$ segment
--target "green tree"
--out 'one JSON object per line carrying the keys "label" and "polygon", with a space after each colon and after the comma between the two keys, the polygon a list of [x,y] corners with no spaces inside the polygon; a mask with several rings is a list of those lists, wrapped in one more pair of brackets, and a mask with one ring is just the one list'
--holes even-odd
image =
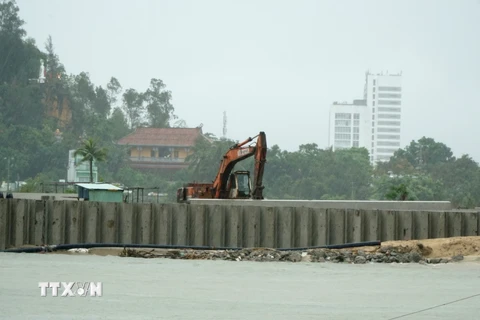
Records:
{"label": "green tree", "polygon": [[19,176],[20,178],[25,179],[34,176],[40,172],[44,172],[56,169],[63,170],[64,174],[58,178],[64,178],[67,169],[68,151],[68,147],[62,142],[57,141],[54,134],[54,130],[46,125],[40,129],[25,125],[11,125],[4,128],[0,133],[0,139],[4,142],[0,149],[0,159],[7,157],[11,157],[15,159],[12,171],[15,177]]}
{"label": "green tree", "polygon": [[161,128],[170,127],[170,120],[177,117],[173,114],[174,108],[171,103],[171,92],[165,89],[166,86],[161,79],[151,79],[150,86],[143,96],[147,104],[146,109],[148,112],[148,116],[149,126],[152,127]]}
{"label": "green tree", "polygon": [[388,163],[388,166],[391,171],[412,170],[412,168],[428,172],[432,170],[432,168],[441,163],[451,162],[455,160],[451,149],[444,144],[436,141],[432,138],[423,137],[417,141],[412,141],[408,146],[403,149],[396,151]]}
{"label": "green tree", "polygon": [[18,15],[19,9],[17,5],[15,0],[2,0],[0,3],[0,32],[3,32],[11,34],[20,38],[26,35],[25,29],[22,29],[24,22]]}
{"label": "green tree", "polygon": [[227,139],[219,139],[211,135],[208,134],[198,137],[192,151],[193,151],[192,155],[188,156],[186,160],[190,163],[186,177],[192,181],[197,181],[212,182],[215,178],[224,155],[235,142]]}
{"label": "green tree", "polygon": [[27,34],[23,28],[24,21],[18,16],[19,9],[15,1],[4,1],[0,1],[0,83],[9,83],[13,82],[16,76],[22,68],[22,64],[25,64],[23,52],[24,46],[23,37]]}
{"label": "green tree", "polygon": [[108,93],[105,89],[98,85],[95,89],[95,98],[93,102],[93,111],[96,118],[99,119],[106,120],[111,110],[110,99],[109,101]]}
{"label": "green tree", "polygon": [[121,109],[117,108],[115,108],[110,118],[107,120],[108,124],[109,134],[111,135],[110,138],[112,141],[116,141],[130,133],[130,130],[125,116]]}
{"label": "green tree", "polygon": [[282,151],[276,144],[267,151],[267,166],[265,172],[265,193],[268,198],[303,199],[320,199],[324,200],[333,199],[367,199],[369,195],[372,171],[367,150],[356,148],[335,151],[319,149],[315,143],[299,145],[299,150],[295,152]]}
{"label": "green tree", "polygon": [[22,28],[24,22],[18,15],[19,10],[15,1],[0,1],[0,111],[2,122],[6,125],[12,125],[16,124],[40,127],[43,114],[43,109],[40,101],[42,93],[38,86],[33,84],[29,85],[30,79],[34,79],[38,78],[39,72],[40,60],[42,54],[35,45],[34,39],[23,39],[26,33]]}
{"label": "green tree", "polygon": [[75,156],[79,155],[82,156],[81,162],[88,161],[89,165],[90,177],[90,182],[93,183],[93,161],[101,162],[106,160],[107,152],[106,148],[100,148],[95,140],[88,138],[83,142],[81,147],[74,151]]}
{"label": "green tree", "polygon": [[447,194],[447,199],[451,201],[456,207],[465,208],[472,208],[480,204],[480,170],[477,162],[475,162],[469,155],[462,155],[461,157],[450,162],[441,164],[436,167],[432,175],[437,181],[443,185]]}
{"label": "green tree", "polygon": [[364,148],[352,148],[350,149],[344,149],[333,152],[335,165],[331,170],[328,176],[328,172],[324,173],[331,179],[331,184],[329,188],[334,191],[333,195],[345,196],[349,199],[367,199],[370,193],[370,189],[372,172],[372,167],[370,163],[368,150]]}
{"label": "green tree", "polygon": [[99,140],[108,135],[108,129],[105,121],[110,113],[110,103],[107,91],[101,87],[97,87],[91,82],[89,74],[85,72],[82,72],[78,75],[69,78],[69,83],[72,100],[72,109],[74,120],[74,125],[78,133],[83,133],[88,136],[93,137]]}
{"label": "green tree", "polygon": [[135,129],[143,123],[144,105],[143,106],[144,100],[144,96],[134,89],[128,89],[123,95],[123,103],[122,107],[124,112],[127,117],[129,125],[130,125],[130,129]]}
{"label": "green tree", "polygon": [[282,151],[278,145],[274,145],[267,150],[267,161],[264,176],[264,186],[265,184],[264,197],[273,199],[293,197],[289,193],[290,187],[293,183],[292,178],[290,175],[290,169],[287,165],[287,161],[288,151]]}
{"label": "green tree", "polygon": [[55,49],[51,35],[49,35],[45,43],[46,57],[46,78],[52,81],[58,81],[62,79],[62,77],[65,73],[65,68],[61,62],[58,56],[55,52]]}
{"label": "green tree", "polygon": [[445,197],[444,187],[441,182],[434,179],[429,174],[419,174],[415,175],[383,175],[374,177],[372,192],[372,198],[376,200],[407,200],[430,201],[435,201],[446,200]]}
{"label": "green tree", "polygon": [[6,125],[27,125],[32,127],[41,128],[42,123],[44,116],[44,104],[42,103],[43,93],[42,89],[37,85],[23,85],[25,86],[6,84],[0,85],[0,112],[2,116],[3,123]]}
{"label": "green tree", "polygon": [[414,200],[412,196],[410,196],[410,192],[405,184],[401,184],[398,186],[392,186],[387,194],[385,195],[386,199],[395,201],[396,200],[404,201],[407,200]]}
{"label": "green tree", "polygon": [[90,79],[89,74],[85,72],[81,72],[81,73],[73,78],[74,84],[72,88],[73,94],[75,98],[81,103],[81,107],[91,112],[93,111],[93,105],[96,98],[96,95],[94,86]]}
{"label": "green tree", "polygon": [[107,94],[110,106],[113,108],[115,107],[117,102],[118,102],[118,96],[122,90],[122,87],[119,81],[114,77],[112,77],[107,85]]}
{"label": "green tree", "polygon": [[108,147],[108,161],[102,164],[99,164],[99,170],[100,168],[105,175],[109,174],[110,175],[109,179],[116,178],[119,171],[123,168],[128,166],[127,162],[128,160],[129,150],[128,146],[119,145],[114,143],[110,143],[106,144]]}

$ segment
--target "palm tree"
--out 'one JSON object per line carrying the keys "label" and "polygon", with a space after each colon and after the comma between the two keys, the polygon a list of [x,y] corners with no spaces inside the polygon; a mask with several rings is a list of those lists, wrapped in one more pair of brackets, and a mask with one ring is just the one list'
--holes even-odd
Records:
{"label": "palm tree", "polygon": [[79,155],[83,157],[80,162],[89,161],[90,179],[90,183],[93,183],[93,168],[92,168],[94,160],[98,162],[106,160],[107,149],[98,147],[97,143],[91,138],[87,138],[89,139],[84,140],[80,148],[77,149],[74,154],[75,157]]}

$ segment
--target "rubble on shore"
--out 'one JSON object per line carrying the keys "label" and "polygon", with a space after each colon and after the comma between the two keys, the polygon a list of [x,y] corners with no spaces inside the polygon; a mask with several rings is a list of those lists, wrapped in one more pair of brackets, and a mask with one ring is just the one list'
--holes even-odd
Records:
{"label": "rubble on shore", "polygon": [[293,251],[279,251],[274,249],[264,248],[255,248],[236,250],[198,250],[184,249],[186,250],[132,249],[124,248],[118,256],[125,257],[152,258],[188,259],[189,260],[216,260],[239,261],[276,262],[282,261],[289,262],[315,262],[322,263],[326,262],[337,263],[363,264],[368,263],[412,263],[435,264],[457,262],[463,260],[463,255],[457,255],[447,258],[427,258],[428,254],[432,249],[419,243],[416,247],[400,246],[388,246],[366,247],[355,249],[311,249],[303,251],[291,250]]}
{"label": "rubble on shore", "polygon": [[437,238],[433,239],[388,241],[376,246],[369,246],[344,249],[335,249],[317,248],[305,250],[293,250],[288,251],[265,248],[246,248],[238,250],[210,250],[188,249],[162,249],[158,248],[152,249],[143,248],[115,247],[111,248],[103,247],[86,249],[82,248],[71,249],[67,251],[54,251],[53,254],[87,254],[104,256],[109,255],[124,257],[147,258],[159,258],[193,260],[212,260],[274,262],[304,262],[357,264],[374,263],[405,263],[440,264],[464,261],[480,262],[480,236]]}

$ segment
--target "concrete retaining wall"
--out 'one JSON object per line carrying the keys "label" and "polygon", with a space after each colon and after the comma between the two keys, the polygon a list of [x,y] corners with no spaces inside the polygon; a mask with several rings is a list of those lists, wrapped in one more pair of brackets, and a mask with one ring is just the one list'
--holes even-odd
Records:
{"label": "concrete retaining wall", "polygon": [[378,240],[400,240],[479,235],[480,223],[480,212],[475,210],[453,211],[413,211],[334,209],[299,207],[231,206],[221,205],[109,203],[74,201],[0,199],[0,249],[28,245],[83,243],[123,243],[209,246],[248,247],[301,247]]}
{"label": "concrete retaining wall", "polygon": [[230,206],[234,205],[247,206],[252,205],[266,207],[301,207],[331,209],[384,210],[452,210],[453,207],[450,201],[382,201],[360,200],[237,200],[215,199],[191,199],[189,203],[199,205],[226,205]]}

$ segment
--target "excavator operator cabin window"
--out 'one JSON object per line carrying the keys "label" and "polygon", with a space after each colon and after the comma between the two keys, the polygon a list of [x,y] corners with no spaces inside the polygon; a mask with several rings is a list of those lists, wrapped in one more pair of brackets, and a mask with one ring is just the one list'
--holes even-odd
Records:
{"label": "excavator operator cabin window", "polygon": [[249,179],[247,174],[239,174],[238,177],[238,193],[246,196],[247,195],[250,193],[249,186]]}

